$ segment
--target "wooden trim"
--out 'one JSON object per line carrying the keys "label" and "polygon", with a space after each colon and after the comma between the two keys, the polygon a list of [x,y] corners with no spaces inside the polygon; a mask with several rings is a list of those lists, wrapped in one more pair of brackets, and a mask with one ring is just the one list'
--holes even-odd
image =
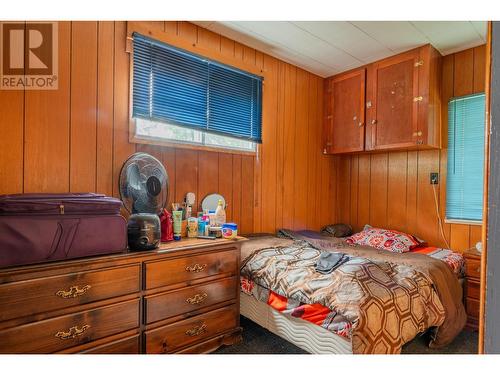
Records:
{"label": "wooden trim", "polygon": [[255,156],[257,155],[260,144],[257,144],[256,151],[249,151],[213,146],[211,146],[177,142],[173,141],[168,141],[159,139],[151,138],[142,138],[135,135],[135,122],[131,118],[130,125],[130,132],[129,141],[133,143],[162,146],[174,148],[207,151],[212,151],[222,153]]}
{"label": "wooden trim", "polygon": [[487,282],[487,260],[488,250],[487,246],[488,232],[488,200],[489,184],[488,184],[490,168],[489,158],[490,148],[490,104],[491,68],[491,34],[492,22],[488,20],[488,25],[486,51],[485,61],[486,65],[485,72],[485,88],[486,102],[485,145],[484,168],[483,204],[482,248],[483,247],[481,262],[480,287],[479,333],[478,342],[478,354],[484,354],[485,322],[485,302]]}
{"label": "wooden trim", "polygon": [[464,224],[469,225],[482,226],[484,223],[484,221],[480,221],[480,222],[472,220],[467,220],[453,219],[449,219],[445,218],[444,221],[444,223],[449,224]]}
{"label": "wooden trim", "polygon": [[127,52],[131,52],[130,45],[130,40],[133,40],[132,33],[135,32],[151,37],[160,41],[188,51],[236,68],[243,70],[256,75],[263,76],[266,80],[266,70],[263,68],[259,68],[254,65],[248,64],[241,60],[229,56],[223,55],[219,52],[201,47],[196,43],[192,43],[181,39],[171,34],[163,32],[163,30],[154,29],[146,26],[141,22],[131,21],[127,21]]}

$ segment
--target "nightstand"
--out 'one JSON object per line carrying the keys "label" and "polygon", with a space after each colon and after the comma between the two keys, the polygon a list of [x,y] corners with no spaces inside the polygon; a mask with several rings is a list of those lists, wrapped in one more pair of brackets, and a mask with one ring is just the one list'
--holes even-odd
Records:
{"label": "nightstand", "polygon": [[465,259],[465,274],[466,278],[464,292],[464,299],[466,310],[468,316],[467,327],[474,330],[478,329],[479,322],[480,290],[481,255],[474,247],[464,252],[463,255]]}

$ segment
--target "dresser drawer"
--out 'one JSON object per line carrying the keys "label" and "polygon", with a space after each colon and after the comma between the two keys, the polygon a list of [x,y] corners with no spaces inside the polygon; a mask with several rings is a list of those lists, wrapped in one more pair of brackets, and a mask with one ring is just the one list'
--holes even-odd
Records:
{"label": "dresser drawer", "polygon": [[206,283],[174,291],[146,297],[146,322],[147,324],[178,315],[194,311],[198,309],[237,298],[237,278],[233,277],[214,282]]}
{"label": "dresser drawer", "polygon": [[172,352],[185,346],[195,344],[237,327],[238,317],[237,318],[238,311],[235,305],[227,307],[178,322],[146,332],[145,334],[146,346],[146,353],[165,353]]}
{"label": "dresser drawer", "polygon": [[139,354],[140,350],[139,335],[135,335],[135,336],[115,341],[92,348],[84,351],[80,352],[80,354]]}
{"label": "dresser drawer", "polygon": [[467,315],[471,316],[472,318],[477,319],[479,318],[479,313],[480,305],[479,300],[472,298],[467,297],[466,300],[466,307]]}
{"label": "dresser drawer", "polygon": [[210,276],[226,274],[237,274],[237,254],[236,249],[229,251],[213,252],[211,253],[193,256],[189,256],[168,260],[152,262],[146,262],[146,289],[150,289],[199,279]]}
{"label": "dresser drawer", "polygon": [[28,324],[5,330],[0,332],[0,353],[50,353],[58,351],[122,332],[136,328],[139,324],[139,299],[134,300],[103,307]]}
{"label": "dresser drawer", "polygon": [[467,258],[466,260],[466,264],[465,268],[466,276],[474,278],[480,279],[481,266],[481,262],[480,259],[475,259]]}
{"label": "dresser drawer", "polygon": [[467,295],[465,296],[479,300],[480,298],[480,282],[475,281],[468,279],[467,282],[466,287]]}
{"label": "dresser drawer", "polygon": [[140,290],[140,264],[135,265],[85,272],[72,273],[50,277],[9,283],[0,285],[0,321],[16,318],[88,303],[137,292]]}

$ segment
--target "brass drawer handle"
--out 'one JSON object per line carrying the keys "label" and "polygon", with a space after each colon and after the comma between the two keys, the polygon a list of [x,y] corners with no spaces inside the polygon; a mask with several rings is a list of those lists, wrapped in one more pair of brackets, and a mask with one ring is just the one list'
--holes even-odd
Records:
{"label": "brass drawer handle", "polygon": [[87,330],[90,328],[90,325],[85,324],[80,329],[76,326],[71,327],[68,332],[62,331],[57,332],[54,336],[62,340],[71,339],[76,338],[76,337],[81,335]]}
{"label": "brass drawer handle", "polygon": [[65,299],[70,298],[75,298],[80,296],[86,293],[91,287],[90,285],[86,285],[81,287],[77,286],[71,286],[69,290],[67,291],[64,290],[60,290],[54,294],[58,296]]}
{"label": "brass drawer handle", "polygon": [[201,265],[197,263],[195,265],[186,267],[186,271],[189,272],[200,272],[204,270],[206,268],[207,264],[203,264]]}
{"label": "brass drawer handle", "polygon": [[196,326],[190,329],[185,332],[185,335],[190,336],[198,336],[206,332],[207,328],[207,325],[204,323],[201,324],[203,325]]}
{"label": "brass drawer handle", "polygon": [[205,293],[201,294],[197,294],[192,297],[186,299],[186,302],[190,304],[199,304],[203,302],[207,297],[208,295]]}

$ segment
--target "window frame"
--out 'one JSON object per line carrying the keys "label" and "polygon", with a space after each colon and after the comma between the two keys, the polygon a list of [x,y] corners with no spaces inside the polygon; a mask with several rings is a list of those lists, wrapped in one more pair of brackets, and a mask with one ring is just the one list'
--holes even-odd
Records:
{"label": "window frame", "polygon": [[[128,139],[130,143],[153,145],[164,146],[174,148],[210,151],[255,156],[260,154],[262,144],[255,142],[256,147],[254,151],[235,148],[229,148],[221,146],[212,146],[166,139],[162,138],[148,137],[137,135],[137,127],[136,120],[133,116],[133,72],[134,68],[133,49],[133,33],[135,32],[187,51],[252,74],[263,76],[262,89],[262,125],[264,121],[265,85],[267,75],[265,69],[247,63],[234,57],[226,56],[216,51],[207,49],[171,34],[166,33],[162,30],[156,29],[150,29],[139,22],[127,21],[127,30],[126,51],[129,55],[129,98],[128,102],[129,112],[129,125],[128,129],[129,135]],[[264,135],[264,126],[262,127],[262,138]]]}
{"label": "window frame", "polygon": [[[445,197],[444,208],[445,213],[444,222],[446,224],[457,224],[478,226],[482,226],[484,223],[484,211],[481,220],[465,219],[460,219],[448,218],[446,215],[446,208],[448,196],[446,193]],[[446,110],[448,111],[448,106],[451,101],[460,98],[476,95],[485,94],[484,92],[477,93],[455,97],[451,97],[446,104],[447,106]],[[484,195],[484,180],[482,185],[483,195],[483,200],[487,198]],[[483,173],[487,172],[486,171],[484,163],[485,159],[483,159]],[[485,129],[482,130],[485,132],[487,119],[485,115],[485,124],[484,122]],[[448,163],[446,166],[446,172],[448,176]],[[446,125],[448,129],[449,123],[449,118]],[[448,137],[448,130],[445,135]],[[447,146],[447,150],[449,150],[449,146]],[[447,158],[449,156],[447,152]],[[449,145],[449,140],[447,144]],[[485,109],[486,112],[486,106]],[[485,137],[486,140],[486,134]],[[484,206],[484,200],[483,203]]]}

